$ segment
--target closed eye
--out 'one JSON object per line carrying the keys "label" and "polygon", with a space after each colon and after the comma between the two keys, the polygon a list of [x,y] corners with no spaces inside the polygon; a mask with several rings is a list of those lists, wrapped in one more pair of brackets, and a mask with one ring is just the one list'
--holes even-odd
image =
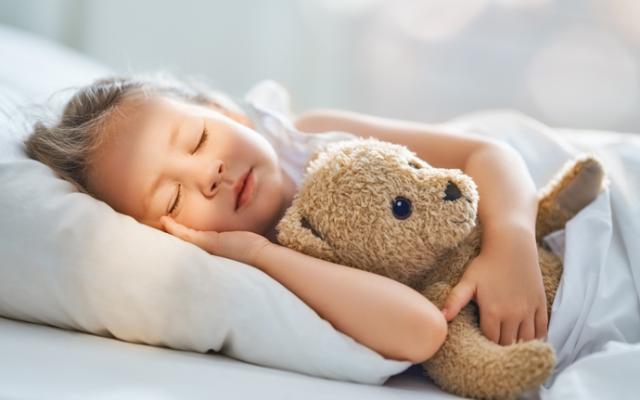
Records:
{"label": "closed eye", "polygon": [[[174,202],[170,207],[168,213],[170,216],[178,208],[182,195],[182,185],[178,184],[177,189],[177,194]],[[199,141],[195,148],[191,154],[195,154],[200,147],[205,144],[208,138],[208,131],[206,125],[204,127]]]}
{"label": "closed eye", "polygon": [[181,192],[182,185],[178,185],[178,190],[175,202],[173,204],[170,208],[168,212],[168,215],[172,215],[173,213],[176,209],[180,201],[182,193]]}
{"label": "closed eye", "polygon": [[202,134],[198,143],[196,147],[192,153],[193,154],[207,141],[208,137],[208,131],[206,125],[203,128]]}

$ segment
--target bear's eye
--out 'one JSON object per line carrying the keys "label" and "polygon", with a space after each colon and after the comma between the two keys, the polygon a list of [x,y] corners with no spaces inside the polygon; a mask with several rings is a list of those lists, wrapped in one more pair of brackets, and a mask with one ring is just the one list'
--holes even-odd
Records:
{"label": "bear's eye", "polygon": [[420,169],[422,168],[420,164],[414,160],[410,160],[409,163],[410,166],[416,169]]}
{"label": "bear's eye", "polygon": [[401,196],[397,196],[392,202],[392,211],[395,218],[403,220],[407,218],[411,215],[412,211],[412,205],[410,200]]}

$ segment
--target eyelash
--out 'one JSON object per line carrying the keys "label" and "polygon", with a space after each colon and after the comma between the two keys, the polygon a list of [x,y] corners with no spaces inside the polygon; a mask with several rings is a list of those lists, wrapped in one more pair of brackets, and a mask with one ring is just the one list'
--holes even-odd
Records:
{"label": "eyelash", "polygon": [[192,154],[195,154],[200,147],[205,144],[208,138],[208,131],[206,127],[207,126],[204,126],[201,138],[198,144]]}
{"label": "eyelash", "polygon": [[180,201],[181,197],[181,195],[182,185],[178,185],[178,193],[175,201],[168,213],[170,215],[172,215]]}
{"label": "eyelash", "polygon": [[[206,126],[203,129],[202,135],[200,140],[193,152],[190,154],[195,154],[200,147],[205,144],[208,138],[208,132]],[[182,185],[178,185],[178,192],[176,198],[176,200],[171,207],[168,213],[170,215],[176,210],[179,203],[181,199]]]}

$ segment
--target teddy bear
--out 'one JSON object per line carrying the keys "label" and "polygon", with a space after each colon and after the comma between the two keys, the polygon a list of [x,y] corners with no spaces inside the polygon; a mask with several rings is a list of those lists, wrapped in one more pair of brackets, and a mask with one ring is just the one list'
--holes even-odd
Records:
{"label": "teddy bear", "polygon": [[[450,290],[458,283],[468,264],[480,253],[482,228],[477,213],[479,197],[474,181],[460,170],[433,168],[405,146],[370,138],[329,143],[317,150],[308,162],[303,181],[291,205],[276,226],[277,239],[280,244],[315,257],[389,277],[413,288],[441,308]],[[442,389],[458,395],[481,399],[513,398],[539,386],[550,376],[555,364],[554,349],[542,340],[534,340],[502,346],[487,339],[480,331],[478,306],[471,301],[449,324],[447,337],[439,350],[423,364],[424,372]],[[540,263],[549,314],[562,272],[562,261],[542,243],[544,236],[559,229],[597,196],[603,187],[604,175],[602,165],[594,155],[585,154],[568,161],[539,192],[536,231]]]}

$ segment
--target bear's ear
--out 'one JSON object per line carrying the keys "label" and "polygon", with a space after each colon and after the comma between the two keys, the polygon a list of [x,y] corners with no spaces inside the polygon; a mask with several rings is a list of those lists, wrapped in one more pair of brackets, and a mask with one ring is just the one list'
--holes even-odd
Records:
{"label": "bear's ear", "polygon": [[284,217],[278,224],[276,228],[278,242],[282,245],[302,253],[318,258],[333,262],[338,262],[337,255],[332,247],[326,242],[322,232],[319,232],[300,211],[298,208],[292,206],[286,212]]}

